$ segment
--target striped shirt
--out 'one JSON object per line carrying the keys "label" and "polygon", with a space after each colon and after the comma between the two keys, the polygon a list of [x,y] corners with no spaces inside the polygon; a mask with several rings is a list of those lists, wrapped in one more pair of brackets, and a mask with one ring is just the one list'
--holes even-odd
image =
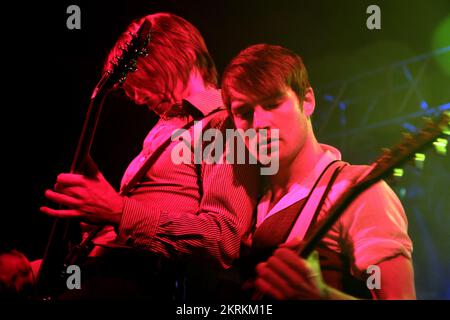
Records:
{"label": "striped shirt", "polygon": [[[124,195],[124,204],[122,218],[116,234],[111,232],[112,228],[94,243],[101,246],[110,246],[112,238],[114,245],[123,245],[147,250],[169,258],[188,257],[195,259],[205,259],[224,268],[229,267],[239,254],[241,239],[248,236],[251,227],[253,212],[256,206],[258,171],[256,165],[208,164],[174,164],[171,158],[171,151],[178,141],[174,141],[162,153],[138,184],[128,193]],[[142,152],[131,162],[122,180],[122,187],[130,180],[147,158],[171,135],[173,130],[184,126],[190,119],[173,118],[168,120],[161,120],[150,132],[144,142]],[[191,103],[204,115],[222,105],[220,90],[208,90],[185,99],[184,103]],[[214,128],[224,131],[231,123],[227,111],[223,110],[203,119],[203,130]]]}

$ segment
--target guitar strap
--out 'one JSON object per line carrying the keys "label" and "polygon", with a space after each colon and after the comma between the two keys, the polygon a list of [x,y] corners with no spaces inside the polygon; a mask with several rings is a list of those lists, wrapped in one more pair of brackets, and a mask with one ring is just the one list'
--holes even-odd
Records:
{"label": "guitar strap", "polygon": [[267,259],[280,244],[291,240],[297,237],[304,238],[314,221],[320,210],[325,199],[335,180],[340,168],[345,164],[341,160],[336,160],[329,163],[321,173],[314,183],[310,191],[306,197],[296,202],[265,219],[254,231],[252,238],[252,243],[251,247],[246,255],[250,259],[248,263],[250,265]]}
{"label": "guitar strap", "polygon": [[[121,189],[121,195],[124,195],[130,192],[139,182],[145,175],[156,161],[167,148],[173,140],[171,135],[154,151],[150,157],[148,157],[144,163],[129,182]],[[195,118],[180,129],[183,131],[188,129],[194,125],[196,121],[200,121],[201,119]],[[206,115],[202,118],[204,119],[224,109],[218,108]]]}
{"label": "guitar strap", "polygon": [[288,242],[296,238],[304,239],[313,221],[315,221],[321,210],[326,198],[338,175],[342,169],[347,164],[339,160],[335,160],[328,165],[316,181],[314,186],[309,194],[305,203],[302,208],[298,213],[297,217],[286,240]]}
{"label": "guitar strap", "polygon": [[[145,175],[151,167],[167,148],[173,140],[170,135],[146,160],[130,181],[121,189],[120,194],[124,195],[130,192],[139,182]],[[105,226],[99,226],[89,232],[87,236],[83,239],[81,243],[72,248],[66,257],[66,262],[72,264],[73,264],[87,256],[94,246],[93,241],[97,234],[103,230]],[[183,131],[188,129],[194,125],[196,121],[202,120],[224,109],[220,107],[211,111],[202,118],[196,117],[181,128]],[[199,183],[201,182],[201,166],[196,165],[197,174]]]}

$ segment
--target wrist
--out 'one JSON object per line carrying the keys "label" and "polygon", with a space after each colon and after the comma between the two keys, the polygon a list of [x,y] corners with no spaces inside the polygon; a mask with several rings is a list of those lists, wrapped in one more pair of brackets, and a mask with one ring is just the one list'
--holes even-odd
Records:
{"label": "wrist", "polygon": [[115,204],[113,208],[113,212],[111,221],[114,228],[117,228],[119,225],[121,221],[123,212],[124,202],[124,197],[120,196],[119,196],[115,202]]}

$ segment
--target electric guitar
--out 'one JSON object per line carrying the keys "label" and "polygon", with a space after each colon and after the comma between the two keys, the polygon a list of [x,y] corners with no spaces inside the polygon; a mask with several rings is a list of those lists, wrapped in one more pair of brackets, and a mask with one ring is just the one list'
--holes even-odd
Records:
{"label": "electric guitar", "polygon": [[[301,247],[297,249],[297,254],[305,259],[310,255],[333,225],[344,212],[347,207],[365,190],[382,179],[388,178],[406,162],[419,152],[434,143],[438,153],[443,154],[448,143],[447,139],[441,137],[445,135],[450,135],[450,112],[446,111],[441,116],[439,121],[435,122],[427,117],[425,127],[418,133],[414,135],[409,134],[405,134],[403,141],[390,149],[385,149],[382,155],[370,166],[366,172],[349,186],[345,192],[341,195],[331,207],[327,215],[307,238]],[[261,300],[264,296],[260,291],[256,290],[252,296],[252,300]]]}
{"label": "electric guitar", "polygon": [[[151,23],[145,19],[136,34],[131,34],[131,40],[122,51],[121,57],[117,57],[110,70],[104,73],[93,91],[83,127],[72,163],[70,169],[70,173],[81,173],[85,175],[90,175],[87,163],[105,97],[113,90],[121,86],[126,81],[127,73],[137,71],[136,63],[139,58],[146,55],[151,33]],[[64,290],[65,283],[65,279],[64,275],[67,265],[77,263],[77,260],[82,258],[79,253],[75,254],[73,252],[69,254],[74,247],[74,234],[80,234],[79,223],[74,222],[61,219],[56,219],[53,224],[50,236],[39,271],[37,279],[37,295],[45,300],[51,299],[55,295]],[[87,256],[89,247],[86,247],[85,253]]]}

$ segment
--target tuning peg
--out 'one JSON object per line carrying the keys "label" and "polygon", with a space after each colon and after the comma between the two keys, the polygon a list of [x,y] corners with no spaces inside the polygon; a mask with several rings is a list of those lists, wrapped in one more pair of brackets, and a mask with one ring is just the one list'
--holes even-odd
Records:
{"label": "tuning peg", "polygon": [[115,67],[116,67],[122,63],[123,58],[120,56],[115,56],[114,68]]}
{"label": "tuning peg", "polygon": [[116,69],[117,67],[117,63],[112,61],[110,62],[112,69]]}
{"label": "tuning peg", "polygon": [[147,49],[142,49],[138,54],[143,57],[144,57],[148,56],[149,50]]}
{"label": "tuning peg", "polygon": [[118,80],[120,81],[118,81],[121,86],[126,80],[126,75],[124,75]]}

